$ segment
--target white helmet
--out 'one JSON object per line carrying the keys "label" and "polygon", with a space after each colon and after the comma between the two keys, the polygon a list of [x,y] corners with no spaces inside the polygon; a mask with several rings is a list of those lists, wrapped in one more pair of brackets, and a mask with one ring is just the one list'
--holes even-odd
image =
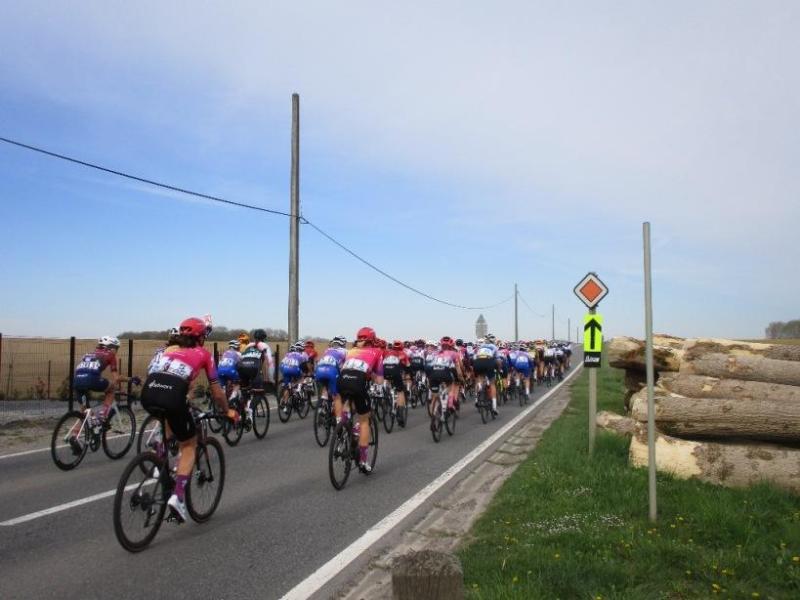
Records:
{"label": "white helmet", "polygon": [[330,344],[331,346],[340,347],[345,347],[346,345],[346,338],[343,336],[336,336],[331,340]]}
{"label": "white helmet", "polygon": [[429,346],[436,346],[438,345],[436,341],[430,339],[426,341],[426,345]]}
{"label": "white helmet", "polygon": [[485,338],[482,337],[478,339],[477,342],[478,345],[482,345],[486,344],[486,342]]}
{"label": "white helmet", "polygon": [[120,343],[118,338],[111,336],[102,336],[98,341],[98,346],[120,348]]}

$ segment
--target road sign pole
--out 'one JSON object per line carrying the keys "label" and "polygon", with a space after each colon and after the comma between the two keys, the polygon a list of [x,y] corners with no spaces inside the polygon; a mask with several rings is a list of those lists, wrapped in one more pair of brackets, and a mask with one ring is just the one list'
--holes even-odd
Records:
{"label": "road sign pole", "polygon": [[643,227],[645,307],[646,353],[647,400],[648,408],[648,445],[649,517],[654,523],[657,519],[656,472],[655,433],[654,415],[655,411],[654,402],[653,336],[652,313],[651,261],[650,242],[650,222],[644,222]]}
{"label": "road sign pole", "polygon": [[[589,457],[593,456],[594,446],[595,446],[596,426],[597,398],[597,370],[591,367],[589,370]],[[596,309],[593,308],[588,311],[592,315],[596,313]]]}

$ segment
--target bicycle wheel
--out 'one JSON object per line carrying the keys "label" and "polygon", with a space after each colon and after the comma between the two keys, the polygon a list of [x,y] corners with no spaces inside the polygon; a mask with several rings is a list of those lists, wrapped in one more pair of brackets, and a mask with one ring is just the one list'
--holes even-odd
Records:
{"label": "bicycle wheel", "polygon": [[245,418],[241,413],[239,413],[240,417],[238,423],[234,423],[229,421],[224,424],[222,430],[223,436],[227,444],[232,447],[236,446],[242,438],[244,432]]}
{"label": "bicycle wheel", "polygon": [[378,421],[383,422],[385,415],[384,407],[382,397],[378,397],[373,400],[373,404],[374,408],[373,412]]}
{"label": "bicycle wheel", "polygon": [[109,414],[107,424],[103,427],[102,438],[102,444],[105,454],[111,459],[116,460],[124,456],[130,449],[133,445],[137,433],[135,417],[131,409],[126,406],[118,406],[116,411]]}
{"label": "bicycle wheel", "polygon": [[330,407],[329,400],[320,398],[314,411],[313,422],[314,433],[316,441],[320,447],[324,447],[328,442],[331,432],[331,419],[332,417]]}
{"label": "bicycle wheel", "polygon": [[407,424],[408,412],[408,408],[407,404],[396,407],[397,419],[398,424],[401,428],[405,428]]}
{"label": "bicycle wheel", "polygon": [[51,440],[51,457],[58,468],[66,471],[74,468],[82,461],[89,447],[90,431],[88,424],[83,426],[84,416],[80,411],[71,411],[61,417],[54,430]]}
{"label": "bicycle wheel", "polygon": [[253,424],[253,431],[258,439],[263,439],[267,434],[270,423],[270,410],[268,398],[262,395],[258,395],[253,398],[251,403]]}
{"label": "bicycle wheel", "polygon": [[[208,426],[211,431],[216,434],[222,432],[225,426],[225,420],[222,418],[208,420]],[[220,415],[220,412],[214,400],[208,395],[206,395],[205,410],[215,415]]]}
{"label": "bicycle wheel", "polygon": [[386,400],[385,396],[383,400],[384,406],[384,416],[383,425],[385,430],[387,434],[391,433],[394,427],[396,416],[395,412],[391,405],[391,399]]}
{"label": "bicycle wheel", "polygon": [[160,432],[160,424],[158,419],[152,415],[148,415],[143,421],[139,430],[137,438],[136,447],[137,454],[148,451],[155,451],[155,443],[163,438]]}
{"label": "bicycle wheel", "polygon": [[[167,481],[169,477],[165,464],[152,451],[136,455],[128,464],[119,480],[114,500],[113,514],[114,530],[118,541],[128,552],[138,552],[146,548],[158,532],[164,516],[169,492]],[[156,468],[160,470],[159,477],[154,477]]]}
{"label": "bicycle wheel", "polygon": [[449,436],[454,435],[456,426],[457,413],[448,409],[445,414],[445,427]]}
{"label": "bicycle wheel", "polygon": [[204,442],[198,443],[196,459],[192,475],[186,487],[186,504],[189,514],[194,521],[200,523],[207,521],[212,516],[220,501],[225,481],[225,459],[221,444],[214,438],[207,438]]}
{"label": "bicycle wheel", "polygon": [[352,440],[350,430],[344,422],[337,424],[330,442],[329,455],[328,461],[330,481],[336,490],[341,490],[346,483],[352,467],[353,455]]}
{"label": "bicycle wheel", "polygon": [[371,416],[370,421],[370,440],[368,448],[368,461],[373,472],[374,470],[378,452],[379,430],[378,423],[374,416]]}
{"label": "bicycle wheel", "polygon": [[296,408],[296,412],[301,419],[305,419],[308,414],[311,407],[311,399],[307,392],[303,391],[298,397],[298,404]]}
{"label": "bicycle wheel", "polygon": [[283,402],[279,398],[278,405],[278,415],[281,422],[284,423],[288,422],[291,416],[293,400],[288,396]]}
{"label": "bicycle wheel", "polygon": [[[437,408],[433,409],[433,414],[431,417],[431,426],[430,426],[434,442],[438,443],[441,439],[442,433],[441,404],[438,398],[435,403]],[[433,402],[430,404],[434,404]]]}

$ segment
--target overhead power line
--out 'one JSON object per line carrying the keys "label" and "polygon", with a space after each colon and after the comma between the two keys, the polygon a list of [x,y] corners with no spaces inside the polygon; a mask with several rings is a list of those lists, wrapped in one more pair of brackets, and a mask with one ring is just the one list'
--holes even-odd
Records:
{"label": "overhead power line", "polygon": [[521,293],[517,293],[522,301],[527,308],[534,314],[542,318],[544,318],[546,315],[540,313],[533,309],[528,303],[522,295]]}
{"label": "overhead power line", "polygon": [[0,136],[0,141],[39,153],[111,174],[132,180],[192,196],[202,198],[221,203],[273,214],[291,217],[290,213],[229,200],[219,197],[194,191],[123,172],[47,150]]}
{"label": "overhead power line", "polygon": [[220,203],[263,212],[289,217],[298,217],[301,223],[307,224],[331,242],[373,270],[399,285],[425,298],[450,307],[469,310],[485,310],[499,306],[513,299],[513,294],[501,301],[494,304],[483,306],[466,306],[442,300],[424,292],[394,277],[368,261],[324,231],[312,222],[300,215],[296,215],[286,212],[230,200],[142,177],[75,158],[0,136],[0,141],[28,150],[121,177],[188,195],[205,199]]}

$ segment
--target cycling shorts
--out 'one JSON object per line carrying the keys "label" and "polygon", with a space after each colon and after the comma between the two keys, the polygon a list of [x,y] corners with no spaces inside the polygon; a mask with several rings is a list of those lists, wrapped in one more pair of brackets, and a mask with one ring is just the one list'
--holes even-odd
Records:
{"label": "cycling shorts", "polygon": [[74,389],[79,392],[90,392],[88,391],[102,392],[106,391],[109,385],[109,381],[107,379],[100,377],[98,373],[81,373],[79,372],[75,374],[73,381]]}
{"label": "cycling shorts", "polygon": [[300,377],[303,373],[302,369],[298,366],[291,366],[281,365],[280,370],[282,377],[284,381],[293,381]]}
{"label": "cycling shorts", "polygon": [[234,365],[230,367],[226,367],[218,370],[218,376],[220,384],[224,389],[228,383],[238,383],[240,377],[238,371]]}
{"label": "cycling shorts", "polygon": [[532,366],[530,362],[525,363],[516,363],[515,367],[517,371],[521,374],[526,378],[530,376],[532,370]]}
{"label": "cycling shorts", "polygon": [[369,414],[370,410],[370,401],[368,393],[368,383],[369,379],[366,373],[353,369],[347,369],[342,371],[338,383],[339,391],[343,400],[351,403],[359,415]]}
{"label": "cycling shorts", "polygon": [[491,380],[494,378],[496,370],[496,361],[494,358],[484,357],[482,358],[475,358],[473,365],[474,371],[476,375],[486,375]]}
{"label": "cycling shorts", "polygon": [[335,395],[338,393],[337,382],[339,375],[339,370],[336,366],[323,364],[318,366],[316,369],[315,376],[316,380],[321,384],[325,384],[330,395]]}
{"label": "cycling shorts", "polygon": [[396,365],[384,365],[383,370],[384,378],[391,383],[395,390],[404,390],[403,378],[404,368],[398,364]]}
{"label": "cycling shorts", "polygon": [[423,358],[417,358],[411,358],[410,363],[410,369],[415,372],[417,371],[421,371],[425,369],[425,362]]}
{"label": "cycling shorts", "polygon": [[438,368],[434,367],[431,371],[430,378],[430,387],[433,392],[438,392],[441,385],[448,385],[454,382],[456,378],[456,373],[454,368]]}
{"label": "cycling shorts", "polygon": [[244,357],[237,366],[237,371],[243,385],[247,386],[261,381],[261,362],[259,358]]}
{"label": "cycling shorts", "polygon": [[188,382],[172,374],[161,372],[149,374],[143,385],[141,396],[141,402],[144,409],[149,413],[158,416],[163,415],[176,438],[181,443],[194,437],[196,433],[195,423],[188,406],[187,397],[189,386]]}
{"label": "cycling shorts", "polygon": [[544,359],[544,364],[547,365],[554,364],[555,362],[555,356],[545,356]]}

